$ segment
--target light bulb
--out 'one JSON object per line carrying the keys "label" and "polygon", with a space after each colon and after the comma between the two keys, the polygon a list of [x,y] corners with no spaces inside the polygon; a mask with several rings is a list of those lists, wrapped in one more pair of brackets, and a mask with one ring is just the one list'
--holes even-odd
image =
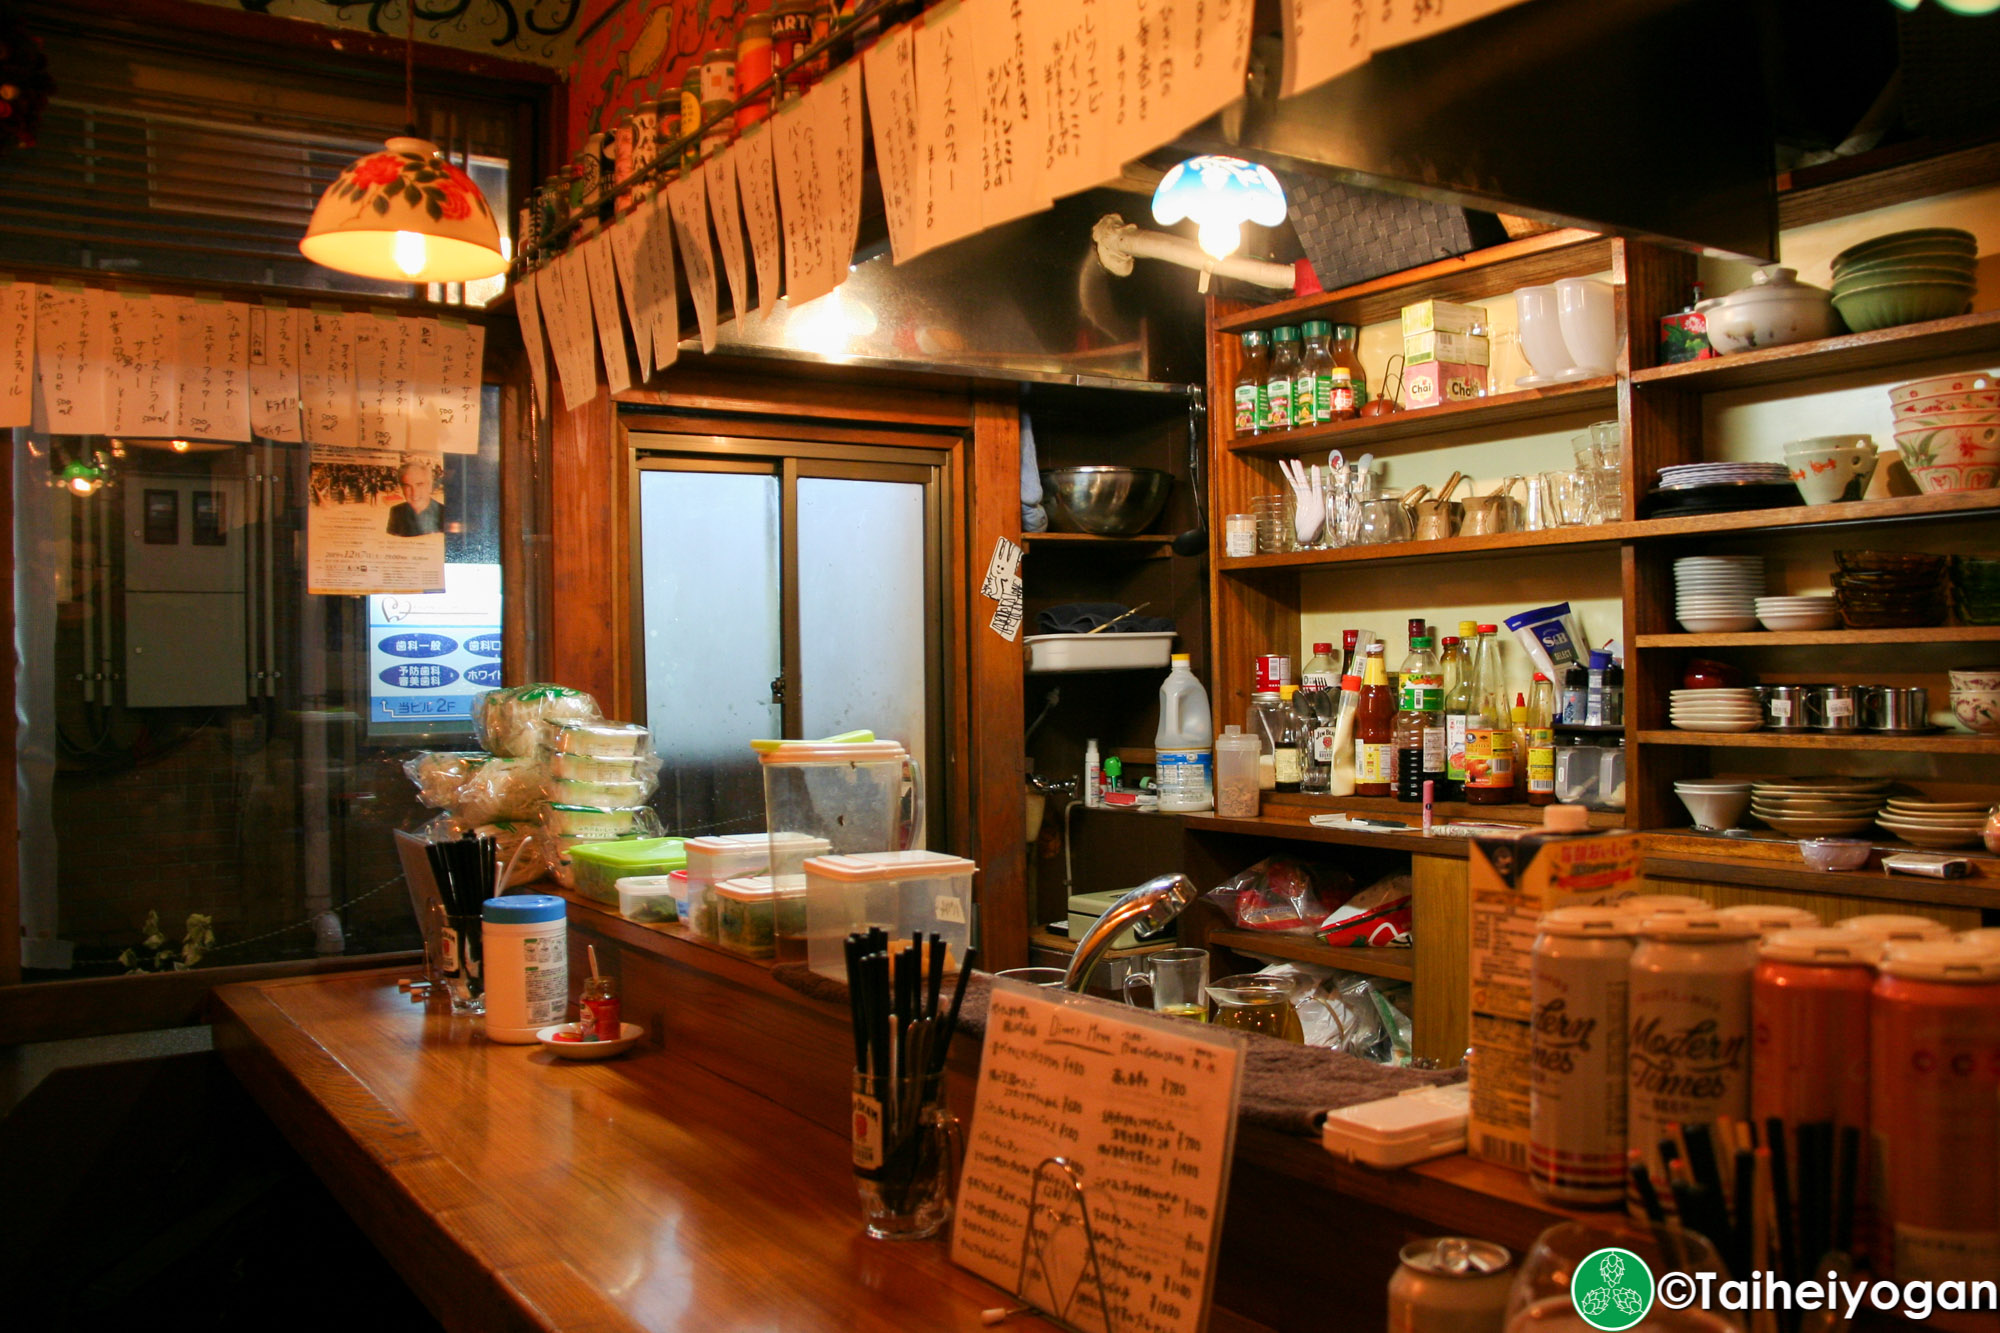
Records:
{"label": "light bulb", "polygon": [[1221,219],[1211,219],[1200,222],[1198,229],[1198,241],[1203,251],[1218,260],[1228,257],[1237,249],[1241,239],[1241,227],[1237,222]]}
{"label": "light bulb", "polygon": [[67,483],[69,489],[76,495],[86,497],[94,493],[98,485],[98,481],[93,477],[78,475],[70,478]]}
{"label": "light bulb", "polygon": [[191,447],[189,441],[182,439],[171,440],[170,447],[175,453],[186,453]]}
{"label": "light bulb", "polygon": [[405,274],[413,278],[417,277],[424,272],[428,259],[426,238],[419,233],[404,230],[396,232],[393,243],[393,258],[399,269]]}

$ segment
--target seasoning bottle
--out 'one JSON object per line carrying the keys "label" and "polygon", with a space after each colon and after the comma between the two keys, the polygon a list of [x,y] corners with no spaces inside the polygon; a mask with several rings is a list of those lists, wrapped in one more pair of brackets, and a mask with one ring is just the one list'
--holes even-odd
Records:
{"label": "seasoning bottle", "polygon": [[1335,365],[1327,374],[1329,408],[1328,420],[1346,420],[1355,418],[1360,414],[1355,406],[1356,392],[1351,372],[1345,367]]}
{"label": "seasoning bottle", "polygon": [[1358,355],[1359,326],[1351,324],[1337,324],[1333,327],[1330,356],[1334,366],[1346,369],[1351,380],[1354,396],[1353,409],[1346,415],[1355,417],[1369,401],[1366,376]]}
{"label": "seasoning bottle", "polygon": [[1468,674],[1474,685],[1466,718],[1464,799],[1471,804],[1505,804],[1513,799],[1513,758],[1509,709],[1504,703],[1504,679],[1495,624],[1478,624],[1473,671]]}
{"label": "seasoning bottle", "polygon": [[1330,642],[1315,642],[1312,646],[1312,654],[1305,666],[1301,676],[1301,685],[1310,687],[1331,688],[1337,687],[1340,674],[1340,665],[1332,658],[1332,646]]}
{"label": "seasoning bottle", "polygon": [[1252,330],[1240,336],[1241,362],[1233,392],[1233,429],[1237,436],[1253,435],[1265,428],[1263,424],[1266,415],[1265,388],[1269,357],[1269,345],[1265,332]]}
{"label": "seasoning bottle", "polygon": [[1330,791],[1333,732],[1339,697],[1338,687],[1322,685],[1306,685],[1299,688],[1293,700],[1298,729],[1300,777],[1299,788],[1300,793],[1325,795]]}
{"label": "seasoning bottle", "polygon": [[1555,755],[1553,725],[1555,696],[1553,684],[1546,675],[1535,673],[1528,710],[1528,742],[1526,772],[1526,800],[1532,806],[1548,806],[1555,802]]}
{"label": "seasoning bottle", "polygon": [[1349,675],[1359,676],[1361,665],[1357,655],[1357,647],[1361,630],[1349,629],[1342,631],[1342,653],[1337,665],[1338,673],[1343,679]]}
{"label": "seasoning bottle", "polygon": [[1332,736],[1329,744],[1330,766],[1328,794],[1336,796],[1353,795],[1356,787],[1357,751],[1354,735],[1362,681],[1358,675],[1348,674],[1342,677],[1340,695]]}
{"label": "seasoning bottle", "polygon": [[1474,656],[1477,636],[1477,621],[1460,621],[1459,626],[1460,659],[1457,678],[1447,693],[1445,707],[1446,747],[1446,782],[1434,791],[1439,799],[1462,799],[1465,781],[1464,759],[1467,718],[1473,708],[1477,684],[1475,675],[1478,664]]}
{"label": "seasoning bottle", "polygon": [[1589,669],[1583,662],[1570,664],[1564,671],[1561,701],[1560,722],[1566,725],[1573,726],[1584,726],[1588,704]]}
{"label": "seasoning bottle", "polygon": [[1525,695],[1518,691],[1510,713],[1510,735],[1513,755],[1514,799],[1519,802],[1525,800],[1529,709]]}
{"label": "seasoning bottle", "polygon": [[1397,799],[1413,804],[1421,801],[1426,777],[1435,782],[1443,768],[1444,734],[1442,723],[1443,698],[1441,668],[1428,635],[1416,635],[1411,638],[1411,652],[1400,675],[1399,708],[1395,722]]}
{"label": "seasoning bottle", "polygon": [[1604,670],[1602,681],[1602,710],[1604,724],[1610,726],[1623,726],[1623,703],[1624,685],[1622,664],[1614,659]]}
{"label": "seasoning bottle", "polygon": [[1272,330],[1272,353],[1265,380],[1265,400],[1262,424],[1265,429],[1280,430],[1289,428],[1293,420],[1292,397],[1294,381],[1301,367],[1298,327],[1282,326]]}
{"label": "seasoning bottle", "polygon": [[1096,808],[1102,806],[1102,771],[1100,754],[1097,739],[1087,739],[1082,783],[1085,808]]}
{"label": "seasoning bottle", "polygon": [[1279,705],[1273,720],[1274,749],[1273,753],[1274,783],[1276,790],[1283,792],[1295,792],[1299,790],[1301,771],[1300,749],[1301,737],[1294,702],[1298,687],[1290,684],[1281,687]]}
{"label": "seasoning bottle", "polygon": [[622,1035],[621,1002],[614,979],[604,975],[593,975],[585,979],[579,1001],[577,1026],[579,1039],[586,1042],[618,1040]]}
{"label": "seasoning bottle", "polygon": [[1330,372],[1335,368],[1330,348],[1331,323],[1327,321],[1310,320],[1304,322],[1300,369],[1294,380],[1292,418],[1295,425],[1306,426],[1332,420]]}
{"label": "seasoning bottle", "polygon": [[1378,641],[1368,646],[1357,707],[1355,727],[1355,796],[1388,796],[1392,794],[1394,773],[1393,727],[1395,708],[1394,693],[1388,683],[1383,644]]}

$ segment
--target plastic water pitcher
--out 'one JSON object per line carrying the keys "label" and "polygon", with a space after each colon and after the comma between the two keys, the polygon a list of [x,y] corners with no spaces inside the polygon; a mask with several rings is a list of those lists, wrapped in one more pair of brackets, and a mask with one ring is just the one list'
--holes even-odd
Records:
{"label": "plastic water pitcher", "polygon": [[1173,654],[1171,670],[1159,691],[1159,720],[1155,739],[1157,788],[1160,811],[1199,811],[1213,809],[1213,729],[1209,698],[1203,685],[1193,674],[1186,654]]}
{"label": "plastic water pitcher", "polygon": [[920,849],[925,839],[924,795],[918,764],[897,742],[835,743],[787,740],[760,754],[767,806],[767,828],[772,834],[791,833],[825,840],[831,854],[840,855]]}

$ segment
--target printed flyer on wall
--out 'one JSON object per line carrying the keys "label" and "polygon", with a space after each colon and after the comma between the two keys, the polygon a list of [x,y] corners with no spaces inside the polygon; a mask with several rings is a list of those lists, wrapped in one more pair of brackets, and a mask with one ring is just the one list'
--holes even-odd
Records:
{"label": "printed flyer on wall", "polygon": [[472,698],[501,684],[501,584],[498,564],[452,564],[444,567],[445,593],[423,595],[377,595],[369,598],[369,723],[372,730],[388,725],[396,730],[455,730],[470,722]]}
{"label": "printed flyer on wall", "polygon": [[308,592],[315,594],[412,594],[444,592],[445,534],[450,497],[446,492],[443,458],[440,454],[315,445],[310,466],[308,525]]}

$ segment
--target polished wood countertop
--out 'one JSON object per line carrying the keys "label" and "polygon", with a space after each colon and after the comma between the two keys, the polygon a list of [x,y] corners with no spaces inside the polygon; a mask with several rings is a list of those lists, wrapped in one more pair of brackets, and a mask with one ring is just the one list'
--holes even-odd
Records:
{"label": "polished wood countertop", "polygon": [[[226,986],[215,992],[215,1043],[231,1067],[440,1321],[452,1329],[842,1330],[977,1330],[982,1309],[1016,1304],[1009,1295],[949,1263],[944,1242],[877,1242],[863,1235],[845,1140],[832,1130],[714,1072],[647,1045],[602,1063],[559,1061],[539,1048],[487,1043],[477,1022],[409,1001],[392,970]],[[1005,1328],[1046,1330],[1043,1320],[1017,1315]]]}

